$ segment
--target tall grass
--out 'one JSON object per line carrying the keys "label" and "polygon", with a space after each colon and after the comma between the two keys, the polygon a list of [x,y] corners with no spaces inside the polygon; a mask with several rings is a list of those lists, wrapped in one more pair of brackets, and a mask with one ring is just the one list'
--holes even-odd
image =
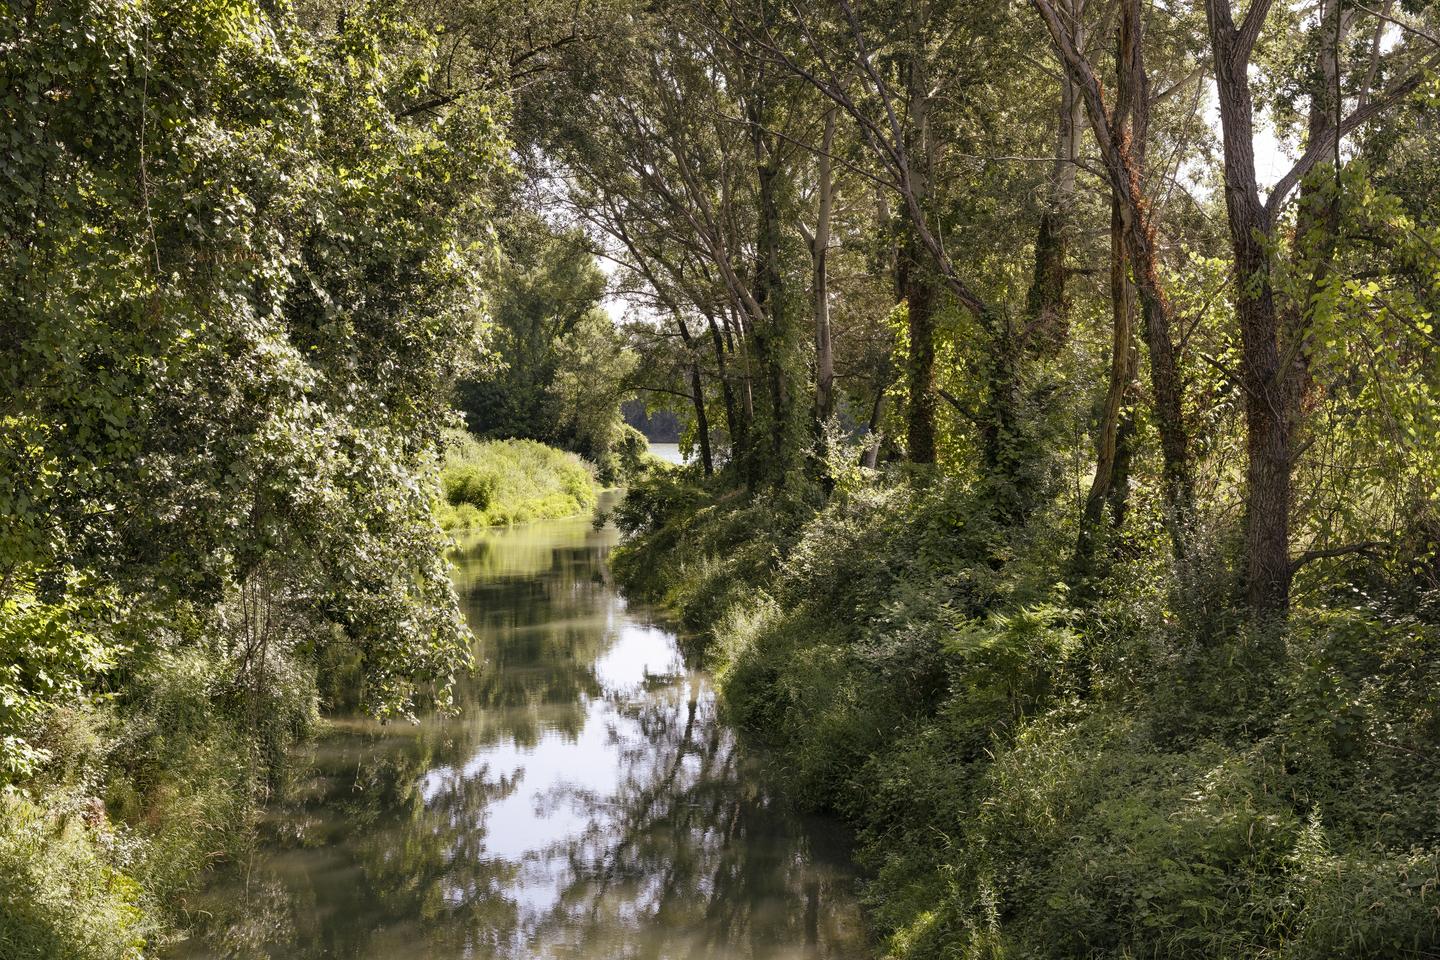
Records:
{"label": "tall grass", "polygon": [[1279,633],[1175,614],[1194,587],[1145,557],[1120,566],[1095,597],[1079,603],[1061,583],[1062,543],[1041,525],[1002,542],[974,493],[957,484],[872,483],[840,491],[818,510],[791,495],[719,496],[679,470],[635,484],[615,515],[629,539],[611,556],[622,587],[671,606],[708,646],[728,717],[775,758],[773,772],[801,803],[845,817],[856,830],[871,923],[887,960],[1000,960],[1004,958],[1388,958],[1440,957],[1440,624],[1379,607],[1298,606],[1287,630]]}
{"label": "tall grass", "polygon": [[480,440],[461,430],[446,431],[444,459],[441,472],[442,500],[437,507],[440,524],[446,530],[513,524],[575,515],[594,508],[599,488],[593,468],[576,455],[530,440]]}

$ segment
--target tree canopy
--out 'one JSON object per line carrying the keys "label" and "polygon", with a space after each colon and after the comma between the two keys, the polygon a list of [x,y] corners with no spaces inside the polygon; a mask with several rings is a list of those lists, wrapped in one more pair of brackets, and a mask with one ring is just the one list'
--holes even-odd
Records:
{"label": "tree canopy", "polygon": [[[0,868],[22,897],[59,862],[110,937],[42,917],[0,945],[44,927],[54,956],[137,956],[171,902],[282,776],[284,752],[324,710],[359,707],[384,720],[445,708],[472,655],[440,529],[588,509],[598,480],[633,485],[623,508],[631,589],[667,597],[716,643],[741,723],[781,726],[805,792],[856,821],[872,854],[911,821],[1005,849],[992,861],[954,854],[915,887],[969,891],[948,920],[974,957],[1005,954],[1001,917],[1030,917],[1060,955],[1161,953],[1198,928],[1212,953],[1250,948],[1235,904],[1174,893],[1174,915],[1136,911],[1176,937],[1063,927],[1036,903],[1093,904],[1095,891],[1050,883],[1026,829],[1078,864],[1120,855],[1066,844],[1063,824],[1090,843],[1140,812],[1105,803],[1043,823],[1021,809],[1044,764],[1075,765],[1089,748],[1157,804],[1213,768],[1231,793],[1204,795],[1228,844],[1239,795],[1292,798],[1245,821],[1278,824],[1265,854],[1308,869],[1360,863],[1365,803],[1377,811],[1373,875],[1420,874],[1440,839],[1409,821],[1440,775],[1353,759],[1376,746],[1425,759],[1437,728],[1425,685],[1440,604],[1440,7],[1428,0],[1175,1],[1167,0],[788,0],[360,0],[5,0],[0,28]],[[1362,894],[1245,860],[1256,887],[1283,876],[1262,933],[1357,924]],[[882,856],[879,915],[897,956],[925,956],[929,909]],[[627,400],[679,416],[689,467],[648,466],[620,408]],[[1328,760],[1290,761],[1318,715],[1362,717],[1367,739],[1324,726]],[[895,783],[934,776],[937,763],[966,786],[917,813]],[[1153,825],[1147,857],[1235,863]],[[1434,929],[1408,913],[1373,943],[1433,949]],[[1328,835],[1318,811],[1350,773],[1362,796]],[[133,858],[94,824],[108,817],[145,840]],[[44,823],[88,816],[86,832],[48,835]],[[913,739],[872,740],[857,716]],[[1363,934],[1313,941],[1353,953]],[[646,556],[676,560],[668,574],[641,571]],[[183,841],[147,825],[190,824]]]}

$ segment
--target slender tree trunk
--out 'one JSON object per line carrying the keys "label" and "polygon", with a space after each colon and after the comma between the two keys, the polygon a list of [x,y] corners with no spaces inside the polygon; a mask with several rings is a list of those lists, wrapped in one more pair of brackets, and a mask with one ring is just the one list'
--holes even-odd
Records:
{"label": "slender tree trunk", "polygon": [[909,405],[907,411],[907,446],[910,461],[918,463],[934,463],[936,459],[936,412],[934,330],[935,285],[924,266],[921,253],[913,236],[906,235],[897,270],[898,293],[907,305],[907,381]]}
{"label": "slender tree trunk", "polygon": [[826,112],[824,133],[818,164],[818,208],[815,231],[812,240],[813,288],[812,292],[814,313],[816,356],[816,419],[822,427],[834,411],[834,364],[829,307],[827,267],[833,192],[833,180],[830,155],[835,131],[835,107]]}
{"label": "slender tree trunk", "polygon": [[743,445],[744,425],[739,416],[727,361],[725,339],[712,311],[706,310],[705,315],[710,335],[711,345],[716,359],[717,373],[721,386],[727,433],[730,439],[731,451],[731,460],[735,457],[739,446]]}
{"label": "slender tree trunk", "polygon": [[1112,337],[1110,378],[1099,425],[1096,470],[1082,513],[1075,560],[1077,571],[1088,571],[1092,562],[1096,536],[1103,521],[1106,504],[1111,505],[1113,523],[1123,513],[1129,478],[1119,476],[1122,466],[1128,471],[1129,451],[1122,448],[1122,422],[1125,417],[1126,402],[1134,377],[1133,323],[1135,312],[1134,289],[1129,279],[1119,202],[1112,198],[1110,287],[1112,306]]}
{"label": "slender tree trunk", "polygon": [[[936,286],[931,272],[924,267],[928,255],[912,216],[906,225],[897,264],[898,295],[907,302],[908,377],[907,445],[910,460],[916,463],[934,463],[937,457],[934,325]],[[921,212],[929,200],[931,185],[931,151],[928,111],[930,93],[926,63],[928,55],[924,41],[927,30],[922,3],[914,3],[909,28],[909,55],[905,66],[907,121],[904,133],[906,152],[910,160],[911,202]]]}
{"label": "slender tree trunk", "polygon": [[868,423],[866,448],[862,456],[861,465],[872,470],[877,466],[879,451],[882,443],[882,439],[879,428],[883,412],[883,407],[887,385],[882,382],[878,382]]}
{"label": "slender tree trunk", "polygon": [[741,327],[734,335],[734,339],[738,343],[742,369],[741,410],[747,436],[754,424],[755,415],[752,364],[749,354],[748,344],[749,340],[738,317],[734,323],[727,322],[727,329],[736,326]]}
{"label": "slender tree trunk", "polygon": [[[1052,168],[1046,202],[1037,228],[1033,279],[1027,295],[1028,328],[1025,332],[1026,346],[1038,356],[1053,356],[1068,339],[1069,305],[1066,292],[1070,210],[1075,192],[1079,133],[1083,118],[1083,106],[1068,75],[1062,75],[1056,121],[1055,161]],[[1077,28],[1077,42],[1083,46],[1082,19],[1086,0],[1071,0],[1069,13]]]}
{"label": "slender tree trunk", "polygon": [[[1136,359],[1133,345],[1136,298],[1126,247],[1124,221],[1120,196],[1111,190],[1110,287],[1112,310],[1112,341],[1110,377],[1098,431],[1096,471],[1082,513],[1074,566],[1080,573],[1090,570],[1096,538],[1109,504],[1113,523],[1117,530],[1123,521],[1128,490],[1129,442],[1133,429],[1122,429],[1128,419],[1126,404],[1136,373]],[[1143,180],[1149,106],[1147,81],[1134,7],[1127,4],[1117,29],[1117,99],[1112,118],[1112,135],[1129,142],[1138,176]]]}
{"label": "slender tree trunk", "polygon": [[[764,95],[757,92],[750,97],[747,104],[754,154],[757,191],[754,298],[763,312],[757,323],[755,343],[767,381],[770,454],[765,465],[772,479],[783,478],[793,453],[791,431],[793,394],[790,389],[788,364],[792,363],[788,312],[781,268],[782,224],[780,208],[781,167],[774,135],[768,132]],[[762,72],[756,83],[762,88],[765,79]]]}
{"label": "slender tree trunk", "polygon": [[739,369],[736,419],[739,433],[732,437],[732,461],[747,488],[754,489],[758,482],[753,379],[754,364],[750,350],[751,338],[747,331],[743,312],[732,303],[720,309],[720,315],[731,357],[738,360]]}
{"label": "slender tree trunk", "polygon": [[689,365],[689,377],[696,420],[697,437],[700,449],[702,468],[705,476],[713,476],[713,462],[701,371],[699,366],[697,349],[687,323],[678,311],[675,315],[675,321],[690,360]]}
{"label": "slender tree trunk", "polygon": [[705,407],[702,378],[698,362],[692,361],[690,365],[690,379],[695,411],[697,432],[703,472],[706,477],[712,476],[714,471],[708,421]]}
{"label": "slender tree trunk", "polygon": [[1134,452],[1137,425],[1136,420],[1138,352],[1132,339],[1129,358],[1130,380],[1122,406],[1120,420],[1116,430],[1114,463],[1109,493],[1110,520],[1112,531],[1117,532],[1123,530],[1128,511],[1131,468]]}
{"label": "slender tree trunk", "polygon": [[771,452],[774,466],[782,464],[786,455],[787,423],[791,398],[788,394],[784,366],[785,360],[785,308],[780,265],[780,222],[777,209],[776,186],[778,171],[770,163],[761,163],[758,168],[759,192],[756,250],[758,258],[757,267],[756,297],[766,311],[766,319],[756,345],[761,351],[768,387]]}
{"label": "slender tree trunk", "polygon": [[[1334,135],[1333,180],[1323,211],[1320,206],[1327,192],[1316,177],[1302,181],[1295,233],[1295,253],[1310,262],[1310,275],[1303,300],[1297,298],[1283,310],[1281,335],[1283,371],[1288,378],[1287,395],[1292,445],[1303,431],[1306,399],[1313,386],[1310,371],[1311,350],[1310,333],[1314,302],[1333,266],[1333,254],[1339,226],[1341,178],[1340,137],[1337,133],[1342,106],[1339,52],[1350,27],[1350,10],[1341,10],[1340,0],[1321,0],[1321,47],[1317,67],[1311,78],[1307,144],[1320,143]],[[1379,53],[1372,50],[1372,69]],[[1377,30],[1374,39],[1379,40],[1382,32]]]}
{"label": "slender tree trunk", "polygon": [[1214,56],[1224,151],[1225,196],[1235,263],[1238,320],[1242,339],[1241,386],[1245,395],[1248,464],[1245,527],[1247,601],[1255,612],[1284,615],[1288,611],[1291,576],[1289,552],[1289,517],[1291,502],[1291,437],[1287,377],[1281,363],[1278,320],[1268,250],[1270,223],[1259,197],[1254,158],[1253,103],[1248,74],[1249,53],[1259,26],[1247,18],[1248,34],[1233,27],[1228,0],[1208,0],[1206,5]]}
{"label": "slender tree trunk", "polygon": [[[1188,434],[1183,415],[1183,382],[1171,330],[1171,308],[1159,279],[1156,241],[1151,212],[1129,136],[1117,136],[1112,129],[1112,117],[1092,65],[1076,47],[1069,27],[1050,0],[1032,0],[1060,50],[1062,61],[1082,97],[1103,158],[1111,188],[1121,200],[1120,209],[1128,256],[1139,300],[1145,340],[1149,349],[1154,412],[1161,441],[1166,518],[1175,555],[1183,560],[1188,554],[1194,518],[1194,487]],[[1127,21],[1128,55],[1136,59],[1135,76],[1140,85],[1135,98],[1148,98],[1144,85],[1140,0],[1122,0],[1122,18]]]}

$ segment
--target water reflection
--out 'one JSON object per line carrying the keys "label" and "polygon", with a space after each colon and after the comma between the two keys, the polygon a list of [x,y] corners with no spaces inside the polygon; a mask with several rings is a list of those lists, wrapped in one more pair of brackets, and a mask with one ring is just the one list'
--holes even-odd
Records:
{"label": "water reflection", "polygon": [[206,892],[201,935],[172,954],[184,958],[718,958],[846,958],[862,956],[858,914],[832,826],[796,820],[763,786],[717,715],[708,677],[684,663],[670,632],[624,603],[607,580],[604,559],[615,535],[578,518],[477,535],[458,550],[456,581],[477,639],[483,670],[459,692],[460,715],[401,727],[347,719],[304,757],[310,773],[267,823],[266,842],[253,859]]}

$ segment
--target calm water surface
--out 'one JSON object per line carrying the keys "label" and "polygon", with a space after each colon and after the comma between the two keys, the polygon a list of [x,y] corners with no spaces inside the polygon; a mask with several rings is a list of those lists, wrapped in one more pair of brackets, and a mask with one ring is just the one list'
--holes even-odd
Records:
{"label": "calm water surface", "polygon": [[459,690],[460,715],[411,725],[379,725],[359,718],[340,721],[301,758],[309,770],[291,800],[272,811],[258,853],[217,880],[194,906],[209,914],[196,937],[170,954],[175,958],[327,958],[365,960],[492,958],[696,958],[768,960],[864,957],[852,877],[833,825],[793,817],[718,719],[709,677],[682,658],[673,633],[615,593],[605,561],[616,534],[579,518],[479,534],[460,543],[455,581],[477,641],[481,670]]}
{"label": "calm water surface", "polygon": [[686,459],[678,443],[662,443],[651,441],[648,446],[651,453],[668,462],[676,464],[684,464]]}

